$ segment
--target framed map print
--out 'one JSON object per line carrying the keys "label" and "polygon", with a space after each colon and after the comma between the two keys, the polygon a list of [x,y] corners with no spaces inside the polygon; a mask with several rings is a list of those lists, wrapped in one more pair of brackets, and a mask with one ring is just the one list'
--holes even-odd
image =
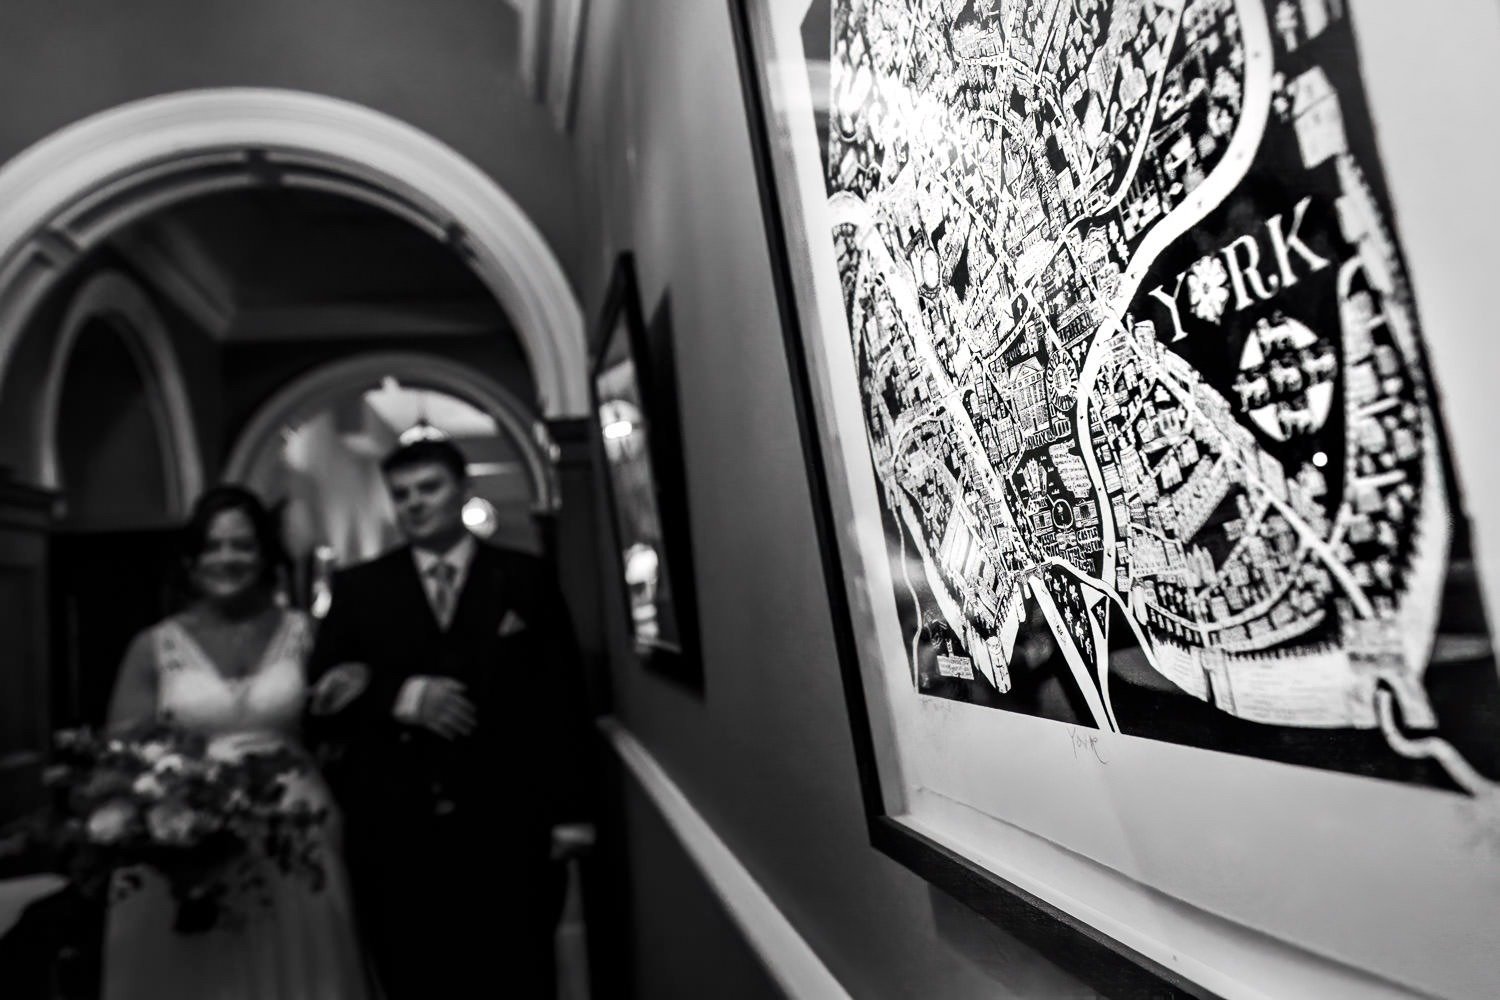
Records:
{"label": "framed map print", "polygon": [[1481,275],[1500,262],[1491,234],[1500,216],[1483,169],[1500,151],[1492,131],[1462,119],[1499,82],[1500,18],[1490,4],[1454,4],[1418,27],[1409,8],[1364,0],[730,0],[766,221],[874,842],[931,879],[991,913],[1023,906],[1044,911],[1116,981],[1138,975],[1150,990],[1224,996],[1494,996],[1500,984],[1500,680],[1492,643],[1500,518],[1488,440],[1492,306]]}
{"label": "framed map print", "polygon": [[632,644],[638,656],[650,667],[698,690],[703,684],[698,656],[685,500],[675,427],[661,417],[676,413],[666,397],[671,385],[650,346],[631,255],[623,254],[617,263],[598,333],[592,385],[599,450],[612,520],[611,535]]}

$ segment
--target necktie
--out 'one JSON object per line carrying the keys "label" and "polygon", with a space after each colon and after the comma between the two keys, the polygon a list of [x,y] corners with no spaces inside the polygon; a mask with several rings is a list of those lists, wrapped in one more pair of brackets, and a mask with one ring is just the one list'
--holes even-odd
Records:
{"label": "necktie", "polygon": [[428,574],[433,582],[432,593],[433,610],[440,625],[445,628],[449,625],[452,616],[455,595],[454,586],[457,575],[457,567],[446,561],[439,561],[429,568]]}

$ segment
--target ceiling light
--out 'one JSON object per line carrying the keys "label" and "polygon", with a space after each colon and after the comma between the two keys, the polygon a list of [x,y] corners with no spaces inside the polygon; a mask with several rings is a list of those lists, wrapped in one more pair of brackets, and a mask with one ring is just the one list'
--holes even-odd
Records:
{"label": "ceiling light", "polygon": [[603,435],[606,440],[619,440],[630,436],[635,431],[635,426],[630,420],[620,419],[605,425],[603,429]]}

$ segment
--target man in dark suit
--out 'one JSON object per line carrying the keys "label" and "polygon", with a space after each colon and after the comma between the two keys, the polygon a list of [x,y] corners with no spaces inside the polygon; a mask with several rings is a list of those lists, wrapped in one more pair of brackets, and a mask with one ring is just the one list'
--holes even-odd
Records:
{"label": "man in dark suit", "polygon": [[554,828],[581,820],[588,730],[578,652],[566,609],[552,576],[539,559],[479,542],[463,525],[462,510],[468,495],[465,459],[451,442],[427,439],[397,448],[381,465],[407,545],[335,576],[332,602],[311,656],[310,730],[336,749],[329,777],[344,809],[346,856],[366,946],[390,998],[459,996],[554,997],[553,937],[562,902],[564,872],[554,858]]}

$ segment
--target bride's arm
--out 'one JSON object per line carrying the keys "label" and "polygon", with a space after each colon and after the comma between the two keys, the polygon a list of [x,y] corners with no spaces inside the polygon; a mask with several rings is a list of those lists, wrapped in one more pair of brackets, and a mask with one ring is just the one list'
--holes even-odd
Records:
{"label": "bride's arm", "polygon": [[150,633],[148,629],[140,633],[131,641],[117,674],[107,716],[106,729],[112,732],[122,731],[151,720],[157,714],[158,692],[158,675]]}

